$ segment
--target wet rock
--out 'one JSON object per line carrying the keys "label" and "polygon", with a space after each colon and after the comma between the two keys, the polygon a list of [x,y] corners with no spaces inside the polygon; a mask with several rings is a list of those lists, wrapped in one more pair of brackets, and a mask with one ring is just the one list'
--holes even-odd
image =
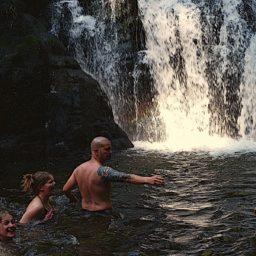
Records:
{"label": "wet rock", "polygon": [[128,137],[115,122],[111,107],[106,96],[102,91],[97,81],[82,71],[78,64],[72,57],[68,56],[65,45],[49,32],[49,1],[32,1],[24,0],[16,1],[6,0],[0,3],[0,19],[2,23],[0,27],[2,32],[0,36],[0,152],[1,160],[44,158],[50,155],[65,155],[72,151],[84,149],[88,146],[93,137],[100,135],[108,136],[112,141],[115,148],[128,148],[133,146]]}

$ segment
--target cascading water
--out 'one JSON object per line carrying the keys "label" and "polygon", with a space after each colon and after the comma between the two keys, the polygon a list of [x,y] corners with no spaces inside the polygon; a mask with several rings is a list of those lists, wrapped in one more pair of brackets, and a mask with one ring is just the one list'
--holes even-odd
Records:
{"label": "cascading water", "polygon": [[[114,0],[107,3],[99,1],[99,3],[93,3],[91,9],[92,13],[87,14],[88,10],[82,6],[78,0],[58,0],[54,2],[54,8],[52,32],[59,37],[63,34],[67,34],[68,38],[66,43],[70,51],[73,54],[83,70],[89,73],[97,79],[106,93],[111,103],[116,121],[119,122],[119,114],[118,116],[119,106],[124,104],[122,95],[124,94],[123,89],[116,85],[120,84],[121,78],[119,75],[120,64],[120,52],[118,48],[117,29],[115,20],[116,16],[114,10],[116,6]],[[59,26],[64,23],[63,27]]]}
{"label": "cascading water", "polygon": [[241,90],[242,106],[243,106],[241,114],[239,121],[240,123],[240,132],[243,137],[248,137],[254,139],[256,138],[256,95],[256,61],[255,57],[256,51],[256,35],[253,36],[250,45],[246,52],[245,61],[245,65],[242,84],[241,85]]}
{"label": "cascading water", "polygon": [[208,136],[209,132],[208,95],[208,88],[205,73],[206,65],[202,42],[202,36],[200,20],[200,11],[196,6],[191,3],[185,4],[173,1],[170,5],[170,1],[140,1],[140,6],[147,37],[147,57],[155,84],[158,92],[157,99],[160,118],[165,126],[160,128],[165,130],[165,136],[164,140],[176,144],[180,144],[184,142],[190,145],[194,143],[194,139],[198,140],[198,136]]}
{"label": "cascading water", "polygon": [[[235,143],[232,138],[246,137],[255,138],[256,134],[254,107],[255,62],[252,56],[255,51],[255,37],[252,30],[243,16],[245,5],[249,3],[252,11],[251,13],[256,15],[253,4],[243,0],[221,1],[172,0],[138,0],[138,10],[145,36],[145,43],[137,36],[144,37],[142,33],[132,33],[130,27],[132,23],[123,13],[129,9],[124,7],[126,2],[122,0],[97,1],[84,3],[77,0],[56,0],[53,18],[53,32],[60,37],[63,33],[68,35],[67,45],[85,71],[91,73],[100,83],[110,100],[116,120],[124,130],[128,133],[132,140],[143,140],[161,143],[161,147],[170,147],[175,150],[198,148],[204,149],[209,148],[222,147],[231,143]],[[59,26],[69,18],[65,28]],[[133,19],[139,17],[135,15]]]}

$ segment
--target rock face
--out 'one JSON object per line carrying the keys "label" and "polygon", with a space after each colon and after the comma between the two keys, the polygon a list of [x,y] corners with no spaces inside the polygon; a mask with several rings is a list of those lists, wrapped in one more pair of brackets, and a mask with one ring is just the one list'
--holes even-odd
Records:
{"label": "rock face", "polygon": [[70,149],[82,148],[88,145],[93,138],[100,135],[105,136],[111,139],[114,147],[119,149],[124,148],[131,147],[132,145],[125,134],[114,121],[111,107],[108,103],[108,100],[100,88],[99,84],[92,77],[80,70],[78,65],[73,58],[66,56],[51,55],[50,61],[50,65],[52,68],[51,85],[52,89],[49,95],[49,118],[46,124],[47,130],[51,136],[50,141],[53,145],[63,144],[67,145]]}
{"label": "rock face", "polygon": [[133,140],[147,140],[149,136],[147,128],[150,122],[144,120],[151,120],[150,116],[157,107],[153,99],[157,94],[150,71],[150,68],[146,62],[145,33],[143,25],[140,18],[140,13],[137,0],[129,0],[125,1],[121,0],[112,1],[90,0],[79,0],[70,2],[62,1],[58,1],[53,7],[53,29],[63,43],[76,57],[83,68],[91,73],[94,77],[98,76],[101,82],[102,87],[113,103],[113,109],[118,119],[118,122]]}
{"label": "rock face", "polygon": [[49,28],[46,12],[49,2],[44,0],[35,2],[26,0],[20,1],[3,0],[0,4],[0,98],[0,159],[7,159],[44,158],[50,155],[63,154],[88,147],[92,138],[100,135],[107,136],[112,140],[114,148],[120,149],[132,147],[132,144],[126,135],[114,121],[112,110],[105,95],[100,88],[99,84],[91,77],[83,72],[75,60],[67,54],[65,46],[56,38],[48,32]]}

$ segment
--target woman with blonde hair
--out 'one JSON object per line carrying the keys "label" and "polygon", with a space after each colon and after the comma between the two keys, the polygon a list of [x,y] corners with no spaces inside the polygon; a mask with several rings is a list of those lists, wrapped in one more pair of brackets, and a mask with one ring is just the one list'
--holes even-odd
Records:
{"label": "woman with blonde hair", "polygon": [[40,224],[48,220],[52,219],[54,212],[55,211],[53,207],[50,199],[55,185],[55,181],[53,176],[50,172],[39,171],[33,174],[27,174],[23,176],[22,185],[23,191],[28,192],[34,192],[34,197],[27,207],[25,212],[19,222],[25,224],[33,220],[38,221]]}
{"label": "woman with blonde hair", "polygon": [[15,221],[13,217],[9,212],[5,210],[1,210],[0,213],[0,241],[5,241],[10,240],[15,237],[16,233],[16,225]]}

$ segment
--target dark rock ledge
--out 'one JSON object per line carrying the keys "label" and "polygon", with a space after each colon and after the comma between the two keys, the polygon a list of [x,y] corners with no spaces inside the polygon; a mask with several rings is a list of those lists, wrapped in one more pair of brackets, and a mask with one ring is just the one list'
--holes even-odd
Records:
{"label": "dark rock ledge", "polygon": [[49,33],[49,27],[47,13],[50,1],[2,0],[0,4],[0,121],[0,161],[15,160],[43,159],[53,156],[64,156],[72,152],[84,150],[88,147],[92,138],[101,135],[109,137],[112,141],[114,149],[125,149],[133,146],[126,134],[114,121],[112,110],[107,98],[101,89],[97,81],[82,71],[76,61],[68,55],[64,45],[59,40]]}

